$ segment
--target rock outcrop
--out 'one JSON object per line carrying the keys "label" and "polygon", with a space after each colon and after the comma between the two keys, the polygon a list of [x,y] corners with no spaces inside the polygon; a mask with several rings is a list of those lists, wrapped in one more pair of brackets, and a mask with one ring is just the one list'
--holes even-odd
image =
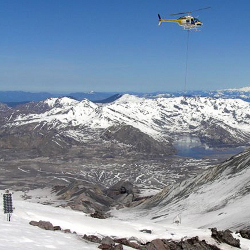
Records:
{"label": "rock outcrop", "polygon": [[134,197],[135,197],[133,184],[127,181],[119,181],[119,182],[109,188],[106,192],[107,196],[114,200],[114,203],[112,203],[116,206],[130,206],[134,199]]}
{"label": "rock outcrop", "polygon": [[193,237],[193,238],[178,242],[170,241],[162,239],[156,239],[149,243],[143,248],[140,249],[147,250],[173,250],[171,249],[177,250],[181,250],[185,249],[192,250],[218,250],[220,249],[216,246],[208,244],[205,240],[200,241],[198,237]]}
{"label": "rock outcrop", "polygon": [[57,230],[61,230],[61,227],[59,226],[53,226],[53,224],[52,223],[48,221],[44,221],[40,220],[41,221],[36,222],[38,221],[30,221],[30,223],[29,224],[33,226],[36,226],[42,229],[55,231]]}
{"label": "rock outcrop", "polygon": [[115,239],[115,242],[130,247],[134,249],[145,250],[181,250],[185,249],[190,250],[219,250],[218,246],[208,244],[205,240],[201,240],[200,241],[198,237],[194,237],[189,239],[178,241],[180,242],[170,240],[162,239],[155,239],[150,242],[146,244],[137,243],[124,238],[122,239]]}
{"label": "rock outcrop", "polygon": [[232,233],[230,230],[220,231],[219,231],[215,228],[213,228],[211,229],[212,235],[210,236],[219,242],[222,242],[232,246],[235,247],[240,248],[240,241],[239,239],[235,239],[232,235]]}
{"label": "rock outcrop", "polygon": [[57,187],[54,189],[59,197],[59,199],[65,200],[67,202],[62,206],[68,206],[75,210],[82,211],[89,214],[95,218],[103,219],[108,217],[106,213],[108,212],[111,207],[121,208],[126,206],[130,206],[135,199],[135,195],[137,191],[133,184],[127,181],[120,181],[114,185],[107,189],[99,185],[86,182],[82,181],[75,181],[65,187]]}
{"label": "rock outcrop", "polygon": [[238,231],[235,233],[239,233],[241,236],[242,237],[250,240],[250,230],[244,229]]}
{"label": "rock outcrop", "polygon": [[[86,235],[80,236],[82,235],[77,235],[84,240],[99,244],[98,249],[113,250],[122,250],[124,245],[132,249],[147,250],[221,250],[217,246],[209,244],[204,240],[200,240],[198,236],[192,238],[179,241],[176,241],[164,239],[155,239],[150,242],[146,243],[142,243],[137,239],[133,237],[129,239],[125,238],[112,238],[108,236],[101,238],[95,235]],[[211,228],[212,233],[211,237],[215,239],[219,243],[225,243],[231,246],[240,248],[239,240],[232,237],[231,230],[219,231],[215,228]],[[29,225],[37,226],[42,229],[56,231],[54,230],[59,230],[65,233],[73,233],[68,229],[62,230],[60,226],[53,226],[52,222],[44,221],[31,221]]]}

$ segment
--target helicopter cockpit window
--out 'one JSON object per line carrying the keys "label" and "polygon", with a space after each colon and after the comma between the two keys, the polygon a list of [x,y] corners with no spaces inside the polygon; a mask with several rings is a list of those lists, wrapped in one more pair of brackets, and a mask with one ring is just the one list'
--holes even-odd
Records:
{"label": "helicopter cockpit window", "polygon": [[194,21],[195,23],[200,22],[197,18],[194,18]]}
{"label": "helicopter cockpit window", "polygon": [[192,17],[191,22],[193,24],[195,24],[194,19]]}

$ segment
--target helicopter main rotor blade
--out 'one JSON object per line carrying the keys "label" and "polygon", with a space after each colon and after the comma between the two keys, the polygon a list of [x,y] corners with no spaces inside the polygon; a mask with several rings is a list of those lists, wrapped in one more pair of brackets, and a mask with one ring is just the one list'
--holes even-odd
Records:
{"label": "helicopter main rotor blade", "polygon": [[169,14],[172,16],[179,15],[192,13],[192,11],[188,11],[190,12],[182,12],[173,14]]}
{"label": "helicopter main rotor blade", "polygon": [[202,8],[195,10],[191,11],[191,12],[202,11],[200,10],[210,9],[212,7],[204,7],[206,8]]}
{"label": "helicopter main rotor blade", "polygon": [[206,8],[202,8],[191,11],[183,12],[173,14],[169,14],[172,16],[176,15],[189,14],[193,12],[195,12],[207,9],[212,8],[210,7],[204,7]]}

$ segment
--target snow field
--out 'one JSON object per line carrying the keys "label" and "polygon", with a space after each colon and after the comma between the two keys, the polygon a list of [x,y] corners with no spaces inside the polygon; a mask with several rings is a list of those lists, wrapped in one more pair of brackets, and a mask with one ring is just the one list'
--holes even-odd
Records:
{"label": "snow field", "polygon": [[[18,193],[13,195],[13,201],[15,209],[11,221],[7,223],[6,216],[2,213],[0,221],[0,249],[22,250],[37,249],[56,249],[65,250],[72,249],[76,250],[85,249],[98,249],[98,244],[90,243],[81,239],[79,235],[90,234],[96,235],[100,237],[108,236],[120,238],[123,237],[129,238],[133,237],[145,243],[154,239],[159,238],[178,240],[197,236],[201,239],[205,239],[209,244],[215,244],[215,242],[210,236],[212,232],[208,229],[200,229],[196,228],[190,223],[189,225],[185,224],[177,225],[171,222],[167,223],[162,221],[157,223],[150,219],[150,216],[143,216],[135,210],[126,209],[120,210],[113,210],[112,213],[115,216],[108,219],[102,220],[92,218],[81,212],[74,211],[66,208],[54,207],[50,205],[44,205],[37,203],[33,200],[30,201],[21,199]],[[29,225],[30,220],[40,221],[39,220],[49,221],[55,226],[59,226],[63,229],[69,229],[73,232],[76,232],[78,235],[72,234],[68,234],[58,231],[48,231]],[[248,240],[241,239],[243,250],[250,249],[250,245]],[[222,243],[219,247],[224,250],[235,249]],[[152,234],[139,232],[143,229],[148,229],[152,230]],[[132,249],[128,247],[124,247],[125,250]],[[38,200],[44,200],[44,197]],[[38,195],[41,195],[41,190]],[[2,205],[2,199],[0,205]]]}

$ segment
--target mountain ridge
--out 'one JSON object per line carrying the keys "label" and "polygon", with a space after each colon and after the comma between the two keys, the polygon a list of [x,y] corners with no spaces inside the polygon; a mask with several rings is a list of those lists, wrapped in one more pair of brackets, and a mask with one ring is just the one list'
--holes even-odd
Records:
{"label": "mountain ridge", "polygon": [[[184,97],[164,98],[162,97],[154,99],[125,94],[111,103],[95,103],[85,99],[79,101],[68,97],[56,98],[49,98],[44,101],[36,102],[20,105],[15,108],[5,108],[1,113],[2,131],[8,135],[8,130],[20,129],[38,131],[42,129],[53,130],[61,137],[72,139],[78,143],[85,143],[96,138],[101,139],[101,135],[108,128],[113,126],[128,125],[137,129],[143,133],[160,142],[167,145],[171,145],[175,136],[185,135],[198,137],[201,143],[217,147],[246,145],[249,141],[250,135],[250,103],[237,99],[218,99],[207,97]],[[59,141],[56,142],[60,145]]]}

